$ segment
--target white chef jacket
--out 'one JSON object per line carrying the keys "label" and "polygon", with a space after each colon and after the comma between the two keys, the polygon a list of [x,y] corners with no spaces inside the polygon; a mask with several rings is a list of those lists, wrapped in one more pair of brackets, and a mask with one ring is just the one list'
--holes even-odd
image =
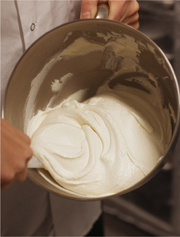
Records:
{"label": "white chef jacket", "polygon": [[[88,233],[94,223],[98,218],[101,212],[101,206],[99,201],[89,202],[77,201],[65,199],[50,193],[35,184],[27,178],[26,182],[13,184],[9,189],[1,192],[1,198],[2,206],[1,210],[2,224],[2,236],[47,236],[53,233],[57,236],[82,236]],[[28,47],[39,37],[46,32],[59,25],[79,18],[80,8],[80,0],[59,0],[55,1],[51,0],[47,1],[37,0],[26,1],[14,0],[1,1],[1,94],[3,99],[6,87],[11,73],[18,60]]]}

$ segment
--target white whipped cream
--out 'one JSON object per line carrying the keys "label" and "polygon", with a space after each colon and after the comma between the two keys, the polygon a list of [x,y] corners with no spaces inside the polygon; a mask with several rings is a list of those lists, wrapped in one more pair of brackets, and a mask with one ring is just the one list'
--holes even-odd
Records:
{"label": "white whipped cream", "polygon": [[169,124],[168,118],[164,119],[166,112],[157,114],[157,107],[154,106],[151,100],[151,96],[148,97],[146,92],[139,91],[138,89],[127,88],[121,85],[112,90],[107,85],[100,87],[96,95],[84,102],[80,103],[70,98],[53,108],[46,109],[45,111],[39,111],[37,115],[33,117],[29,124],[28,133],[31,138],[31,146],[35,155],[42,163],[44,167],[60,185],[69,190],[84,195],[98,195],[115,193],[128,188],[139,181],[153,169],[165,150],[168,143],[165,126]]}

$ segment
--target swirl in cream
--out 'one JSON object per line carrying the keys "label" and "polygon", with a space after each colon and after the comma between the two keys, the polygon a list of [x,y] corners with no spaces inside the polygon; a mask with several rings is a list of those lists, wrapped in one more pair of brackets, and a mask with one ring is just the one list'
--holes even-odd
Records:
{"label": "swirl in cream", "polygon": [[142,90],[124,86],[122,85],[111,88],[110,88],[107,82],[104,86],[100,87],[96,95],[82,103],[70,98],[53,108],[48,108],[44,111],[40,111],[31,120],[29,124],[28,131],[32,141],[31,144],[34,154],[42,163],[45,169],[47,169],[53,178],[63,187],[74,192],[84,195],[98,195],[115,193],[127,189],[147,175],[155,166],[160,158],[164,153],[168,144],[171,131],[170,121],[168,113],[157,100],[152,101],[152,95]]}

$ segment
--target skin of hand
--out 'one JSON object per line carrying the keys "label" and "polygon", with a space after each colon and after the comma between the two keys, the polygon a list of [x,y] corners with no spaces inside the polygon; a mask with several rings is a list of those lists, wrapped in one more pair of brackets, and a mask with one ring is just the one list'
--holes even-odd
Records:
{"label": "skin of hand", "polygon": [[26,178],[27,169],[27,165],[28,161],[32,158],[33,153],[30,147],[30,138],[25,134],[19,130],[14,127],[5,120],[1,118],[1,189],[6,189],[15,181],[19,182],[23,182]]}
{"label": "skin of hand", "polygon": [[95,18],[98,4],[100,4],[104,3],[109,5],[109,14],[108,19],[121,22],[129,25],[137,29],[139,28],[139,12],[138,14],[139,9],[139,5],[137,1],[135,0],[82,0],[81,3],[81,12],[80,17],[81,19],[90,18]]}

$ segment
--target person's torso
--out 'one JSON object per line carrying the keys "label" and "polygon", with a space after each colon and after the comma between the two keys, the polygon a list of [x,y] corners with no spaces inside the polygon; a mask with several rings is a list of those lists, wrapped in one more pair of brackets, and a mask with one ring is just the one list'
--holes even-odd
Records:
{"label": "person's torso", "polygon": [[[89,231],[93,224],[100,214],[101,210],[100,206],[100,202],[84,202],[67,200],[49,193],[36,185],[28,179],[24,183],[20,184],[16,183],[6,191],[2,191],[2,210],[1,214],[2,220],[2,235],[6,236],[15,235],[21,236],[46,235],[50,232],[53,226],[56,235],[82,235]],[[1,1],[1,86],[1,96],[4,97],[5,89],[13,69],[22,55],[32,43],[45,33],[50,30],[62,24],[79,18],[80,12],[80,0],[76,1],[69,0],[59,1],[31,1],[23,1],[16,0],[12,1]]]}

